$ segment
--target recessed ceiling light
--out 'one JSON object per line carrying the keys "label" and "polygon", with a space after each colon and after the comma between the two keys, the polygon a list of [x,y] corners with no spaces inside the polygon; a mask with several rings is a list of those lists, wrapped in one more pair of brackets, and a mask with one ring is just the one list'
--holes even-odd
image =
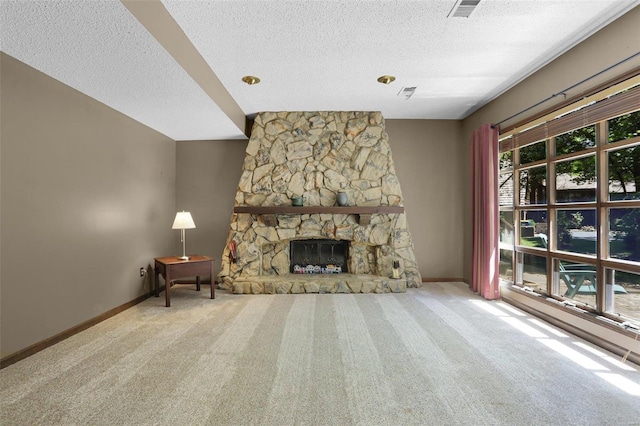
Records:
{"label": "recessed ceiling light", "polygon": [[383,75],[378,78],[377,81],[384,84],[389,84],[395,80],[395,77],[390,75]]}
{"label": "recessed ceiling light", "polygon": [[249,76],[246,76],[242,77],[242,81],[249,85],[259,84],[260,80],[258,77],[247,75]]}

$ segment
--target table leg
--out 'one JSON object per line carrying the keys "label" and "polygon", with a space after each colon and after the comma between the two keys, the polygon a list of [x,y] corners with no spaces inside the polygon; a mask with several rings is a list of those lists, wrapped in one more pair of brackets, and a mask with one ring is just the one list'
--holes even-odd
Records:
{"label": "table leg", "polygon": [[198,276],[200,275],[196,276],[196,290],[199,291],[200,291],[200,276]]}
{"label": "table leg", "polygon": [[211,299],[215,299],[215,288],[214,269],[214,264],[212,260],[210,263],[210,278],[211,276],[210,283]]}
{"label": "table leg", "polygon": [[157,263],[155,266],[154,272],[155,284],[155,297],[159,297],[159,281],[160,271],[160,267]]}
{"label": "table leg", "polygon": [[170,307],[170,298],[171,278],[171,272],[170,266],[168,266],[166,271],[165,288],[165,295],[166,307]]}

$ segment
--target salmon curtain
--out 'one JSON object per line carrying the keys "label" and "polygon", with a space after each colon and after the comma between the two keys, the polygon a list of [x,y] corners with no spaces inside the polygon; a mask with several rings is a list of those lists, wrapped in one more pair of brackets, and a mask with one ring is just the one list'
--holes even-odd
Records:
{"label": "salmon curtain", "polygon": [[498,127],[492,128],[490,124],[485,124],[473,132],[471,142],[472,190],[472,228],[473,232],[472,249],[472,290],[485,298],[490,300],[499,298],[499,278],[498,267],[499,257],[498,240],[499,232],[498,187]]}

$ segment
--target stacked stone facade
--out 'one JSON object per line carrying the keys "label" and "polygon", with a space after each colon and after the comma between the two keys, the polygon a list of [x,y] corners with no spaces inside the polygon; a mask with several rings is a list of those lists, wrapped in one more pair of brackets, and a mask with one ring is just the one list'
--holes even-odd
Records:
{"label": "stacked stone facade", "polygon": [[[383,117],[379,112],[267,112],[256,115],[235,200],[235,206],[291,206],[291,197],[305,197],[304,206],[335,206],[337,192],[347,192],[349,206],[403,206],[403,200],[400,185],[395,170]],[[275,223],[266,224],[258,214],[233,213],[218,280],[220,286],[238,293],[270,293],[289,286],[267,284],[280,280],[293,282],[294,278],[289,272],[289,244],[290,240],[318,238],[349,241],[348,273],[332,279],[323,278],[323,283],[344,280],[350,276],[353,282],[366,282],[368,276],[376,285],[357,285],[349,287],[374,291],[400,291],[404,288],[421,286],[421,281],[405,214],[374,214],[368,224],[360,225],[357,215],[343,214],[278,214]],[[401,286],[394,280],[389,286],[385,279],[391,276],[393,261],[398,261]],[[232,241],[235,246],[235,256],[230,256]],[[341,287],[325,285],[329,292]]]}

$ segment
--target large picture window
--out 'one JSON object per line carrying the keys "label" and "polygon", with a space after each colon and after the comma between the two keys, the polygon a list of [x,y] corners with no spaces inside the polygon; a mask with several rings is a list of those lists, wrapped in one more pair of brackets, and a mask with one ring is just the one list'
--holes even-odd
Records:
{"label": "large picture window", "polygon": [[522,131],[500,136],[500,279],[561,301],[566,301],[619,322],[640,325],[640,86],[635,86]]}

